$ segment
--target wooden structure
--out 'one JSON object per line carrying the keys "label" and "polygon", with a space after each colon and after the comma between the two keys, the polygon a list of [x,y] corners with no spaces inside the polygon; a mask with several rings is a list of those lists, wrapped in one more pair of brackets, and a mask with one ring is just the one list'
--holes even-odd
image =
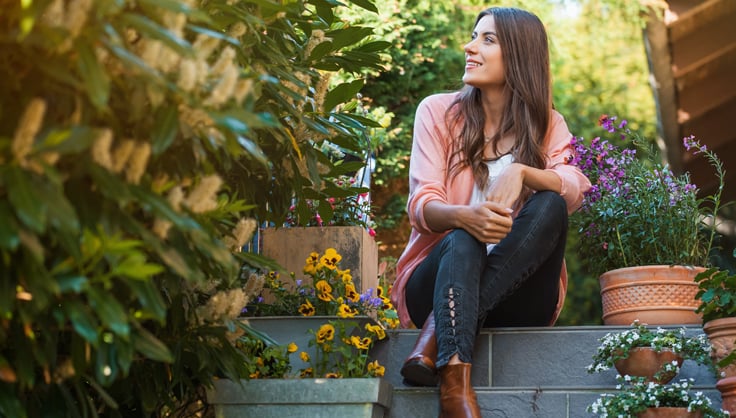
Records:
{"label": "wooden structure", "polygon": [[668,8],[662,16],[651,15],[646,28],[645,37],[659,119],[659,132],[666,146],[668,160],[675,172],[690,172],[692,181],[706,194],[712,193],[717,185],[713,170],[704,158],[694,158],[686,153],[682,145],[682,138],[690,134],[716,152],[724,163],[727,173],[723,202],[736,200],[736,0],[666,0]]}

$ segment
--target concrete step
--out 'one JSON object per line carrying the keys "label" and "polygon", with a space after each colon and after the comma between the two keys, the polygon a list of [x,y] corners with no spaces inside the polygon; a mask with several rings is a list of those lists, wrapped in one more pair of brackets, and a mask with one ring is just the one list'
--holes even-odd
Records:
{"label": "concrete step", "polygon": [[[532,388],[475,387],[476,393],[483,418],[590,418],[596,415],[586,412],[586,408],[596,400],[603,390],[574,390],[567,388],[549,389]],[[439,397],[438,390],[434,388],[416,388],[400,387],[394,389],[392,402],[387,418],[430,418],[437,417],[439,412]],[[720,408],[721,400],[719,392],[714,389],[704,389],[703,392],[713,401],[713,405]]]}
{"label": "concrete step", "polygon": [[[473,356],[472,381],[485,417],[591,417],[585,410],[602,392],[613,392],[617,383],[615,370],[591,374],[586,371],[599,344],[599,339],[609,332],[619,332],[629,327],[597,326],[572,327],[506,328],[483,329],[477,338]],[[397,330],[390,332],[389,339],[374,346],[373,356],[387,368],[385,377],[394,387],[394,395],[389,417],[432,417],[438,414],[438,392],[436,388],[422,388],[405,385],[399,371],[403,362],[412,349],[420,330]],[[687,360],[676,379],[695,378],[695,389],[704,391],[716,405],[720,405],[720,395],[715,388],[715,378],[709,369]],[[688,335],[702,334],[702,327],[686,326]],[[679,328],[677,325],[662,328]]]}

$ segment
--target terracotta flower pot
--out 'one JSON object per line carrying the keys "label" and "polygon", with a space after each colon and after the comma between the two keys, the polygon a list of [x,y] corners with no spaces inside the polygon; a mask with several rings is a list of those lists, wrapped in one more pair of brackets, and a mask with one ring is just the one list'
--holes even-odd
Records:
{"label": "terracotta flower pot", "polygon": [[[714,362],[718,362],[730,354],[736,347],[736,317],[730,318],[722,318],[709,321],[704,324],[703,329],[705,333],[710,341],[712,347],[711,352],[711,357]],[[719,377],[731,377],[736,376],[736,364],[732,364],[724,368],[718,368],[719,373]]]}
{"label": "terracotta flower pot", "polygon": [[637,319],[642,323],[651,325],[702,324],[702,316],[694,311],[701,303],[695,297],[699,287],[693,278],[705,268],[698,267],[658,265],[630,267],[608,271],[599,277],[603,309],[603,320],[605,325],[629,325]]}
{"label": "terracotta flower pot", "polygon": [[658,379],[654,379],[654,375],[661,370],[664,365],[673,361],[677,362],[678,366],[682,366],[683,358],[669,349],[658,352],[653,349],[646,347],[638,347],[631,350],[628,357],[615,362],[615,367],[621,375],[639,376],[645,378],[647,382],[656,382],[660,384],[665,384],[675,377],[676,373],[672,372],[665,374]]}
{"label": "terracotta flower pot", "polygon": [[731,416],[736,416],[736,377],[728,377],[719,380],[716,384],[717,389],[720,391],[722,399],[722,409],[729,412]]}
{"label": "terracotta flower pot", "polygon": [[688,412],[687,407],[662,407],[654,408],[652,407],[639,414],[637,418],[699,418],[703,417],[703,413],[700,411],[696,411]]}

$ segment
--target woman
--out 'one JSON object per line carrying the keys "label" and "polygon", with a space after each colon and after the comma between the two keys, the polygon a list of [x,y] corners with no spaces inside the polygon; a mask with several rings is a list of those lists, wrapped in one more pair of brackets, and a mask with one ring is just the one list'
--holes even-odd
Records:
{"label": "woman", "polygon": [[410,168],[410,192],[407,207],[412,228],[409,242],[398,262],[398,272],[391,296],[404,327],[423,325],[416,346],[400,371],[409,384],[434,385],[440,380],[440,417],[481,417],[470,379],[471,357],[476,333],[481,327],[552,325],[557,318],[565,298],[566,278],[563,258],[565,246],[568,214],[578,208],[591,182],[576,168],[565,163],[572,153],[570,133],[561,115],[552,109],[548,44],[544,26],[534,14],[514,8],[491,8],[479,13],[470,42],[464,47],[466,60],[462,91],[432,95],[421,102],[416,113]]}

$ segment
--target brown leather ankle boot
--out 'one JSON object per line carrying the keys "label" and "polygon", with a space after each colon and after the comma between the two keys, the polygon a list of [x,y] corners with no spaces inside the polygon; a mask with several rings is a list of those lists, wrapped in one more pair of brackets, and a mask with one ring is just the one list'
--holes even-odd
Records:
{"label": "brown leather ankle boot", "polygon": [[471,383],[471,364],[467,363],[463,363],[444,366],[439,372],[440,380],[440,411],[439,418],[481,418],[481,414],[477,401],[476,395]]}
{"label": "brown leather ankle boot", "polygon": [[435,365],[437,357],[437,343],[435,333],[435,325],[433,312],[431,313],[424,324],[415,344],[414,348],[403,365],[400,372],[404,378],[406,383],[417,386],[436,386],[438,382],[438,377]]}

